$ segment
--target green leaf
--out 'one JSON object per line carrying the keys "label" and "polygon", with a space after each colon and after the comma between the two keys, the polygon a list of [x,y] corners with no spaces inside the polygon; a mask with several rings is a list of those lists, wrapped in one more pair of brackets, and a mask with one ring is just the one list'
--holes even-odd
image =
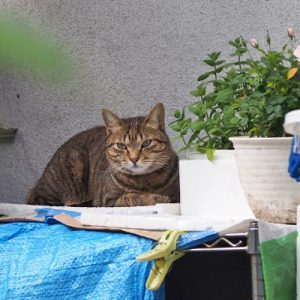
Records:
{"label": "green leaf", "polygon": [[233,57],[236,56],[240,56],[247,52],[247,49],[245,48],[240,48],[238,49],[232,53],[229,55]]}
{"label": "green leaf", "polygon": [[269,105],[267,106],[266,107],[266,113],[268,114],[272,113],[274,109],[273,106]]}
{"label": "green leaf", "polygon": [[248,119],[249,121],[248,117],[245,117],[241,119],[241,124],[242,126],[246,126],[248,123]]}
{"label": "green leaf", "polygon": [[174,113],[174,117],[176,118],[180,118],[181,116],[181,114],[180,110],[176,110]]}
{"label": "green leaf", "polygon": [[180,154],[190,149],[190,145],[187,145],[181,148],[177,151],[177,154]]}
{"label": "green leaf", "polygon": [[181,125],[178,121],[177,123],[174,123],[170,126],[174,131],[179,132],[181,131],[182,125],[182,123]]}
{"label": "green leaf", "polygon": [[198,131],[201,131],[203,129],[204,121],[202,120],[197,120],[193,122],[190,124],[191,129]]}
{"label": "green leaf", "polygon": [[216,64],[215,60],[210,59],[207,59],[203,60],[203,62],[210,66],[215,66]]}
{"label": "green leaf", "polygon": [[190,92],[192,96],[199,97],[204,96],[206,92],[206,87],[202,84],[198,86],[197,89],[198,90],[194,90]]}
{"label": "green leaf", "polygon": [[216,68],[215,72],[218,73],[222,72],[224,68],[224,66],[220,66],[222,67]]}
{"label": "green leaf", "polygon": [[286,49],[288,45],[286,44],[285,43],[283,47],[282,48],[283,53]]}
{"label": "green leaf", "polygon": [[213,52],[208,55],[209,57],[210,58],[214,60],[215,61],[218,59],[221,53],[222,52]]}
{"label": "green leaf", "polygon": [[223,102],[228,100],[232,100],[233,94],[232,90],[230,89],[224,89],[226,90],[222,90],[217,93],[216,97],[216,101],[219,102]]}
{"label": "green leaf", "polygon": [[219,60],[221,61],[217,61],[216,60],[215,65],[220,65],[224,63],[225,62],[227,61],[223,60]]}
{"label": "green leaf", "polygon": [[236,48],[238,46],[236,42],[237,41],[229,41],[228,43],[232,46]]}
{"label": "green leaf", "polygon": [[221,136],[222,136],[222,130],[221,132],[220,128],[213,128],[208,131],[208,132],[210,135]]}
{"label": "green leaf", "polygon": [[208,149],[207,148],[206,153],[208,160],[212,161],[214,158],[214,150],[212,149]]}
{"label": "green leaf", "polygon": [[192,142],[197,138],[198,138],[200,131],[196,130],[189,139],[188,142],[188,143],[190,146]]}
{"label": "green leaf", "polygon": [[193,104],[192,105],[188,106],[188,110],[194,114],[200,117],[204,115],[205,115],[206,111],[206,105],[201,102],[197,102]]}
{"label": "green leaf", "polygon": [[206,73],[205,73],[199,76],[197,80],[200,81],[207,79],[209,76],[213,74],[212,72],[208,72]]}
{"label": "green leaf", "polygon": [[257,136],[258,128],[254,127],[255,128],[250,129],[248,132],[249,137]]}
{"label": "green leaf", "polygon": [[229,122],[231,123],[229,124],[236,125],[239,123],[239,119],[236,117],[232,117],[234,118],[231,118]]}
{"label": "green leaf", "polygon": [[277,113],[281,112],[282,108],[281,109],[281,105],[278,105],[274,106],[274,111]]}
{"label": "green leaf", "polygon": [[247,48],[247,43],[245,39],[241,36],[240,37],[240,42],[243,47]]}
{"label": "green leaf", "polygon": [[271,38],[269,34],[269,32],[267,29],[266,41],[269,46],[271,45]]}
{"label": "green leaf", "polygon": [[204,96],[206,93],[206,87],[203,85],[199,85],[197,89],[198,95],[199,96]]}
{"label": "green leaf", "polygon": [[269,129],[264,129],[262,135],[263,137],[267,137],[270,136],[270,132]]}
{"label": "green leaf", "polygon": [[171,141],[174,142],[179,141],[177,140],[182,140],[182,136],[181,135],[177,135],[177,136],[171,138]]}
{"label": "green leaf", "polygon": [[190,92],[191,95],[196,97],[200,96],[198,94],[198,90],[194,90]]}

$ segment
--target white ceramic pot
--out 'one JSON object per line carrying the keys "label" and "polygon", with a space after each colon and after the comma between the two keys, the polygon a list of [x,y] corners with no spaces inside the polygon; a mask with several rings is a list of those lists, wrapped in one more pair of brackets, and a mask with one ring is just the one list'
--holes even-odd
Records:
{"label": "white ceramic pot", "polygon": [[221,150],[215,152],[215,160],[209,161],[205,155],[197,154],[189,154],[187,159],[183,159],[179,160],[181,205],[181,214],[188,216],[210,217],[222,219],[226,218],[245,219],[253,218],[254,216],[249,206],[239,181],[238,173],[233,150]]}
{"label": "white ceramic pot", "polygon": [[276,223],[296,223],[296,208],[300,203],[300,184],[290,177],[288,173],[288,165],[291,143],[291,137],[279,138],[260,138],[238,137],[234,137],[229,139],[233,142],[241,184],[247,197],[249,204],[257,218]]}

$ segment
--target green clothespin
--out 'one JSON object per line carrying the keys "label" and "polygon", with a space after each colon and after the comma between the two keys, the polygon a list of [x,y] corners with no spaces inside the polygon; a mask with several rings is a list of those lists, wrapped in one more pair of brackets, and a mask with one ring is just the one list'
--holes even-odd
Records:
{"label": "green clothespin", "polygon": [[157,244],[155,248],[137,257],[136,260],[140,262],[154,260],[154,267],[153,267],[146,283],[146,287],[150,290],[154,290],[158,289],[161,285],[165,277],[174,261],[178,259],[185,254],[177,251],[176,250],[176,244],[178,237],[186,232],[183,231],[174,231],[168,230],[170,231],[166,231]]}

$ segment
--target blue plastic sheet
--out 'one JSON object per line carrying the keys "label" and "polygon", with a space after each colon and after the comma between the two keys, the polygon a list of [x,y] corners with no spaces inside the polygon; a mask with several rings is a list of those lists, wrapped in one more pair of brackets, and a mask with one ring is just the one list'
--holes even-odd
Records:
{"label": "blue plastic sheet", "polygon": [[151,263],[139,263],[134,260],[136,256],[149,250],[154,241],[124,233],[98,232],[79,230],[73,230],[61,224],[49,225],[45,223],[12,223],[0,225],[0,299],[102,299],[106,300],[133,299],[164,299],[164,285],[156,292],[149,291],[144,287],[151,268]]}
{"label": "blue plastic sheet", "polygon": [[[37,217],[45,217],[45,223],[18,223],[0,224],[0,299],[68,299],[141,300],[154,300],[165,299],[164,283],[160,289],[154,292],[146,289],[145,284],[150,273],[153,262],[147,262],[139,263],[135,261],[136,256],[148,251],[154,245],[154,241],[134,235],[123,233],[96,231],[74,230],[59,223],[52,217],[62,212],[74,217],[81,215],[72,211],[47,208],[37,210]],[[190,248],[218,237],[218,233],[212,230],[186,233],[179,237],[177,244],[177,249],[185,249]]]}
{"label": "blue plastic sheet", "polygon": [[294,137],[292,141],[290,154],[289,159],[289,163],[288,170],[290,177],[294,178],[298,183],[300,180],[300,153],[298,152],[299,150],[299,142],[298,137],[296,138]]}

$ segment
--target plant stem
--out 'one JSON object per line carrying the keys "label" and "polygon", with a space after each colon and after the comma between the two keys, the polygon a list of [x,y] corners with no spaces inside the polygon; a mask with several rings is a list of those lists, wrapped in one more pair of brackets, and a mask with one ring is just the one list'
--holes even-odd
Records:
{"label": "plant stem", "polygon": [[215,82],[217,81],[217,77],[216,66],[214,66],[214,70]]}

